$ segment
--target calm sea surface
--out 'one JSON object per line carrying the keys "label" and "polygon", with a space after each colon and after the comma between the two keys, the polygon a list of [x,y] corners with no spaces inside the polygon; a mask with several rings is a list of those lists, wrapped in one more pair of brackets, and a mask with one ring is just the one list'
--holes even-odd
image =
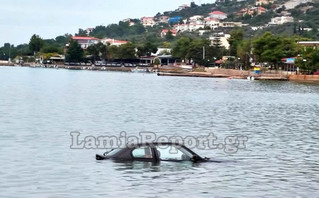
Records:
{"label": "calm sea surface", "polygon": [[[0,67],[0,197],[46,197],[50,198],[63,197],[190,197],[319,197],[319,86],[311,84],[298,84],[290,82],[276,82],[199,78],[159,77],[154,74],[126,73],[22,68]],[[205,163],[199,164],[166,162],[158,165],[138,162],[132,163],[117,163],[110,161],[95,161],[95,154],[105,150],[70,149],[71,141],[70,131],[81,131],[80,140],[87,136],[118,136],[121,131],[126,131],[128,135],[137,135],[142,131],[152,131],[158,135],[175,136],[198,136],[213,133],[218,137],[217,143],[229,136],[239,135],[249,137],[245,148],[234,154],[229,154],[220,149],[210,150],[195,150],[201,155],[225,161],[224,163]]]}

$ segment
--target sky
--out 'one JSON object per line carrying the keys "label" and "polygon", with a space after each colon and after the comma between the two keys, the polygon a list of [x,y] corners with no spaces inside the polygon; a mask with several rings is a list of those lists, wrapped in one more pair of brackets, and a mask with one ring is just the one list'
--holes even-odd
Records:
{"label": "sky", "polygon": [[[10,43],[15,45],[28,43],[32,35],[36,34],[45,39],[50,39],[66,33],[75,34],[79,28],[84,29],[101,25],[107,26],[109,24],[116,23],[126,18],[140,18],[144,16],[154,16],[159,12],[169,11],[177,9],[181,4],[190,4],[191,0],[105,0],[56,0],[52,1],[42,0],[7,0],[1,3],[0,10],[0,47],[5,43]],[[212,0],[194,0],[196,4],[210,3],[215,2]]]}

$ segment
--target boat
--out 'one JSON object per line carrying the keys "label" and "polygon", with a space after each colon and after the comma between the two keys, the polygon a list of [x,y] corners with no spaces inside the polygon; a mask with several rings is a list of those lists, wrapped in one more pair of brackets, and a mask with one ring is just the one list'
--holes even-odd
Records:
{"label": "boat", "polygon": [[138,73],[144,73],[149,72],[147,68],[139,68],[137,67],[133,69],[132,68],[131,72]]}

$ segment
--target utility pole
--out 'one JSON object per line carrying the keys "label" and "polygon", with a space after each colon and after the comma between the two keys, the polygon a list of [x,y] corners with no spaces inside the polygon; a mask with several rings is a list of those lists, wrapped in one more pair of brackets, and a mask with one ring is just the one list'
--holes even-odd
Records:
{"label": "utility pole", "polygon": [[203,61],[205,58],[205,46],[203,46]]}

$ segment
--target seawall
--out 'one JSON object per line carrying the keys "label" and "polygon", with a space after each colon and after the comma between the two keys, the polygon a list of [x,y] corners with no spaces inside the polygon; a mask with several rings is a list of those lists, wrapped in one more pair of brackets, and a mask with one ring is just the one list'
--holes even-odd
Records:
{"label": "seawall", "polygon": [[305,82],[310,82],[319,83],[319,75],[290,75],[289,78],[290,81]]}

